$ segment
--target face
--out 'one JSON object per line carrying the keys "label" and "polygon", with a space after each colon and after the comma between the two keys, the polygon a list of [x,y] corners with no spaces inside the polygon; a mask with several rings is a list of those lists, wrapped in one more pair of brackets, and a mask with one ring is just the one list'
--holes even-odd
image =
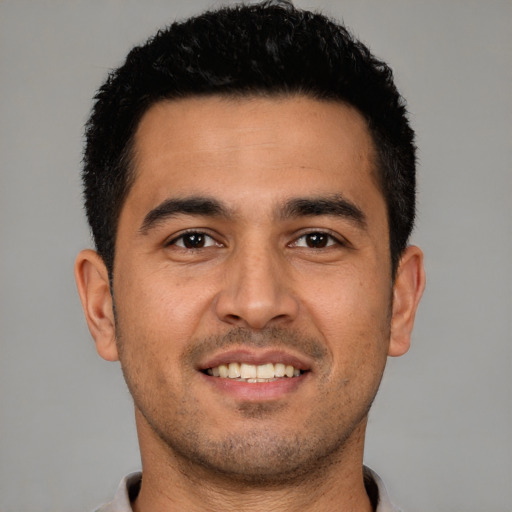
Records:
{"label": "face", "polygon": [[163,102],[152,107],[141,120],[135,139],[135,180],[120,214],[114,270],[115,328],[116,344],[99,340],[98,351],[109,359],[119,358],[137,410],[139,437],[154,441],[171,456],[237,478],[276,481],[309,472],[312,466],[345,456],[353,446],[361,447],[367,413],[378,387],[389,350],[394,311],[386,206],[375,176],[372,141],[361,114],[347,105],[298,97],[281,98],[248,98],[236,100],[212,97]]}

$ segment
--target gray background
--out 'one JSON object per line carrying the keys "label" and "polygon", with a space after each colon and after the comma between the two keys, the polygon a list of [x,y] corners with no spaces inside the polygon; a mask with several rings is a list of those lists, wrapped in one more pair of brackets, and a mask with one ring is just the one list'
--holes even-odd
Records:
{"label": "gray background", "polygon": [[[407,98],[420,149],[419,216],[414,242],[425,248],[428,285],[418,317],[412,350],[404,358],[391,360],[369,422],[366,462],[383,476],[395,501],[408,511],[506,512],[512,510],[512,324],[512,197],[511,166],[512,3],[508,1],[304,0],[296,4],[321,9],[341,19],[394,69],[399,87]],[[91,105],[91,97],[110,68],[119,64],[131,46],[152,34],[156,27],[218,3],[207,0],[186,1],[170,0],[128,1],[0,0],[0,343],[0,512],[62,511],[88,511],[111,495],[123,474],[138,468],[139,460],[131,403],[117,364],[106,363],[98,358],[84,322],[72,275],[74,256],[91,242],[82,214],[79,177],[83,125]]]}

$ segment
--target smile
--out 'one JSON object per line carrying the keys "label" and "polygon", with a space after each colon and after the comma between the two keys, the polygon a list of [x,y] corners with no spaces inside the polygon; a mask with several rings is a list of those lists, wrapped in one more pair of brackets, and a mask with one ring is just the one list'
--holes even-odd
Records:
{"label": "smile", "polygon": [[205,373],[210,376],[251,383],[266,382],[271,382],[278,379],[299,377],[303,371],[291,365],[286,365],[282,363],[268,363],[257,365],[244,363],[232,362],[228,364],[222,364],[205,370]]}

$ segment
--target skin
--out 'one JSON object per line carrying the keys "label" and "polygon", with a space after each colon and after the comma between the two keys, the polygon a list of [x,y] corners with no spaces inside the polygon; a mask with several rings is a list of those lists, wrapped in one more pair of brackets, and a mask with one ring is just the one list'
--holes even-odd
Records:
{"label": "skin", "polygon": [[[410,246],[404,253],[394,283],[391,274],[386,204],[375,178],[373,143],[361,114],[344,104],[294,96],[279,98],[194,98],[155,104],[142,118],[135,137],[135,180],[121,212],[116,243],[113,288],[115,317],[105,264],[93,250],[82,251],[76,262],[76,277],[86,317],[100,355],[107,360],[120,360],[134,402],[144,475],[141,491],[134,505],[135,511],[194,510],[302,510],[307,511],[372,510],[362,480],[362,459],[367,415],[379,385],[388,355],[399,356],[408,350],[415,313],[425,282],[420,249]],[[306,373],[285,385],[236,383],[229,388],[200,371],[223,360],[269,362],[278,357],[296,361]],[[312,204],[341,203],[349,208],[308,213],[296,206],[302,199]]]}

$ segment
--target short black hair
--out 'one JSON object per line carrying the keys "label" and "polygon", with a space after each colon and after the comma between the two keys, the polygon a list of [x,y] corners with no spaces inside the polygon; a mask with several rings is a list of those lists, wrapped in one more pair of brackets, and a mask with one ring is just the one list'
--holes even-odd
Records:
{"label": "short black hair", "polygon": [[134,178],[132,154],[134,136],[141,118],[151,105],[162,100],[209,95],[236,96],[301,94],[315,99],[340,101],[352,105],[363,115],[373,139],[376,151],[376,175],[387,206],[392,270],[394,274],[413,227],[415,212],[415,154],[414,133],[409,124],[404,100],[394,85],[392,70],[376,57],[341,24],[321,14],[295,8],[290,1],[282,0],[249,5],[236,5],[212,11],[172,24],[159,32],[144,44],[131,50],[122,66],[112,71],[95,96],[95,102],[86,130],[83,176],[86,212],[97,250],[104,261],[112,280],[117,227],[120,211]]}

